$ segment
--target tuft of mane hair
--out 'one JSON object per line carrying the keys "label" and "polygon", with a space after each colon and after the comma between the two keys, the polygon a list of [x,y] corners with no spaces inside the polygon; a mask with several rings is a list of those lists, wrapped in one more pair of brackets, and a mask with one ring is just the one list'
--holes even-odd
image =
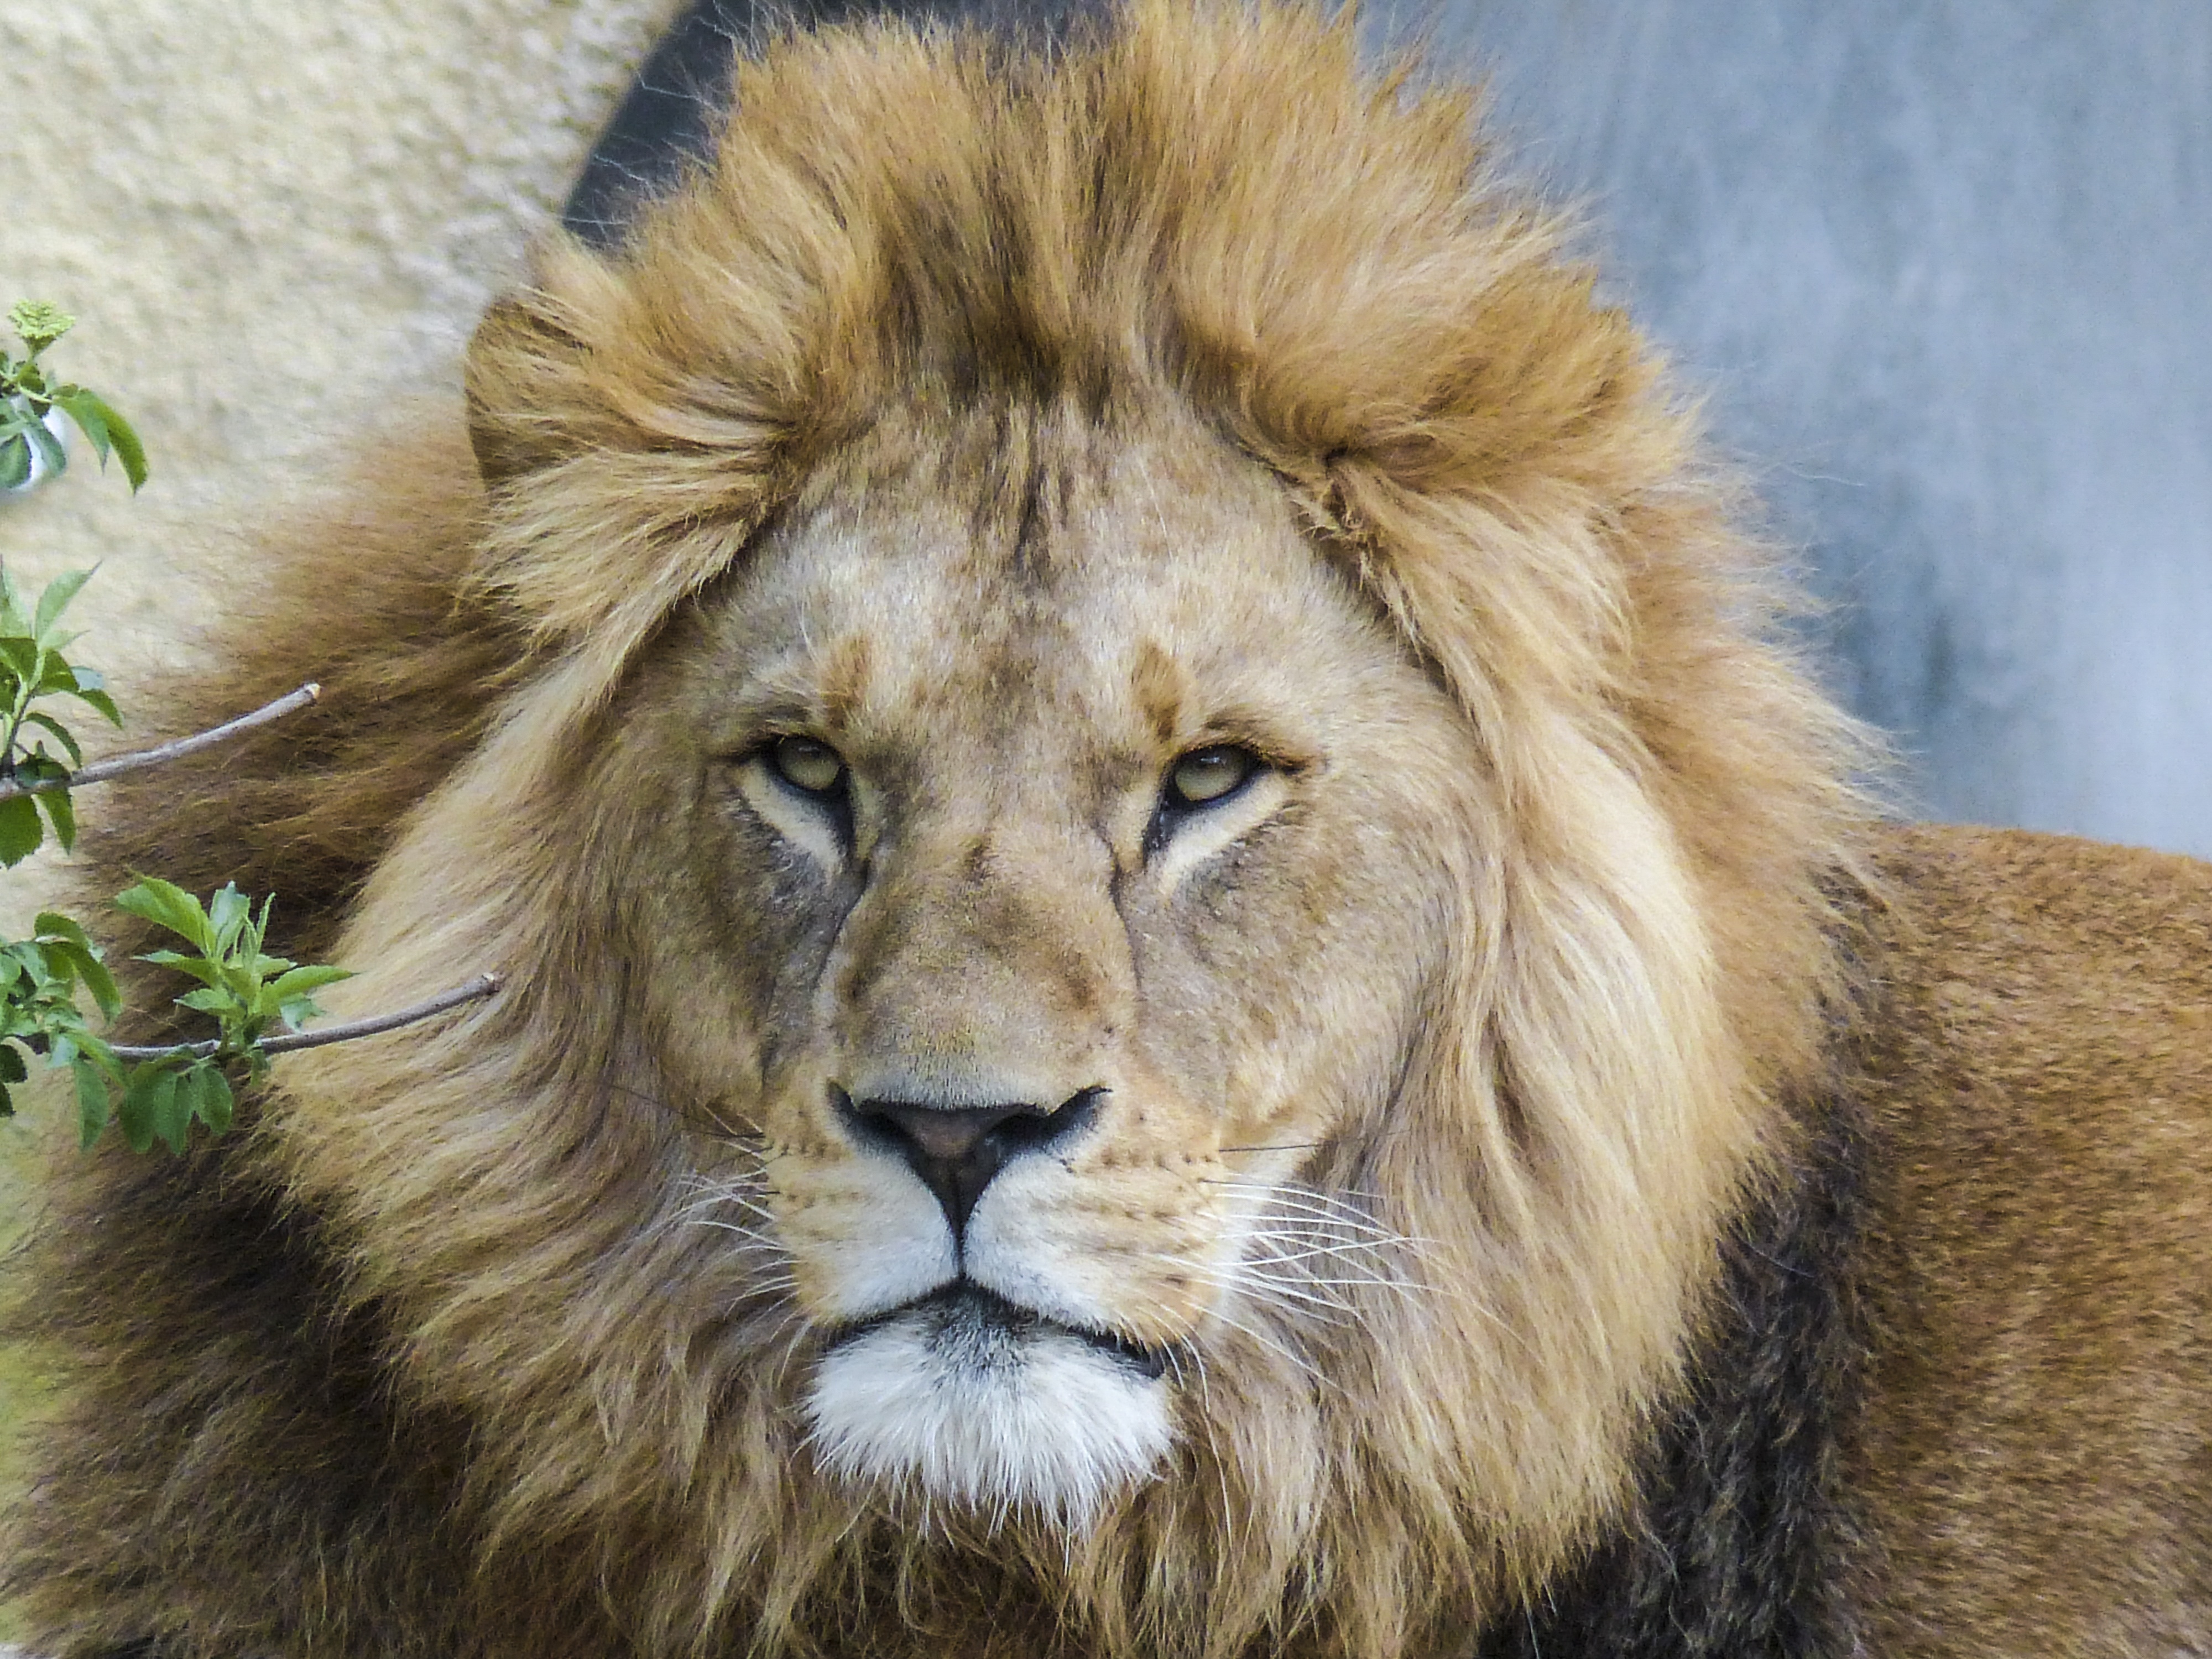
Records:
{"label": "tuft of mane hair", "polygon": [[[1563,250],[1560,223],[1490,173],[1468,92],[1362,64],[1354,23],[1306,5],[1137,0],[1105,27],[1046,54],[882,21],[781,40],[739,68],[718,152],[609,252],[556,236],[477,333],[459,398],[371,456],[331,499],[257,539],[211,669],[161,690],[167,724],[190,731],[317,678],[321,705],[221,750],[116,787],[88,844],[94,882],[134,870],[276,893],[290,950],[362,968],[331,1006],[394,1006],[498,967],[501,995],[428,1031],[291,1057],[234,1134],[177,1158],[63,1163],[17,1316],[66,1379],[5,1557],[30,1641],[52,1659],[957,1654],[963,1659],[1519,1659],[2170,1652],[2212,1645],[2212,1238],[2197,1182],[2212,1182],[2212,872],[2034,837],[1886,828],[1856,785],[1878,750],[1815,687],[1780,623],[1788,599],[1649,346]],[[1374,1297],[1299,1357],[1231,1346],[1179,1400],[1202,1434],[1130,1410],[1111,1359],[1066,1366],[1097,1433],[1064,1449],[1080,1516],[868,1498],[865,1455],[808,1431],[792,1380],[821,1350],[787,1304],[731,1289],[728,1249],[674,1220],[710,1181],[669,1097],[671,1024],[641,976],[619,858],[646,838],[623,737],[640,676],[837,472],[915,438],[986,431],[1011,451],[1056,429],[1172,434],[1248,462],[1461,727],[1472,755],[1437,815],[1452,918],[1390,1124],[1353,1124],[1306,1171],[1316,1190],[1388,1202],[1424,1294]],[[865,1367],[915,1345],[886,1325],[821,1367],[847,1424],[973,1468],[972,1414],[868,1397]]]}

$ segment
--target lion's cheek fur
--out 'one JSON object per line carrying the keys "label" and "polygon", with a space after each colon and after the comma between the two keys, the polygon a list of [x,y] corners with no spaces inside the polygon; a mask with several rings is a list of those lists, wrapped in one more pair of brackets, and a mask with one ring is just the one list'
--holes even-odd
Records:
{"label": "lion's cheek fur", "polygon": [[[301,1056],[264,1128],[294,1193],[325,1212],[349,1266],[345,1291],[386,1321],[402,1397],[465,1407],[478,1453],[465,1500],[491,1560],[549,1534],[570,1536],[588,1553],[624,1540],[664,1536],[687,1623],[715,1619],[738,1563],[757,1559],[791,1519],[802,1430],[789,1406],[798,1361],[787,1314],[758,1297],[760,1262],[709,1229],[679,1224],[702,1200],[695,1149],[663,1100],[646,1033],[621,1019],[631,975],[605,927],[621,913],[617,897],[564,863],[587,821],[564,773],[529,736],[526,699],[501,735],[424,807],[362,902],[345,946],[376,965],[346,991],[380,1003],[450,975],[459,961],[499,966],[509,981],[493,1005],[428,1042],[372,1042]],[[743,1044],[727,1055],[732,1077],[747,1075]]]}

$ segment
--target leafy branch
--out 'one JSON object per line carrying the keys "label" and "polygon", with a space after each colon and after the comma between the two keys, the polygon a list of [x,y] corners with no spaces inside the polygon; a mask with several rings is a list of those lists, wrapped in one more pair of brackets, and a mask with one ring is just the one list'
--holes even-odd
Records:
{"label": "leafy branch", "polygon": [[89,1029],[76,997],[81,985],[110,1022],[121,1012],[121,996],[98,948],[70,918],[49,913],[37,918],[35,938],[0,946],[0,1114],[13,1115],[8,1085],[27,1080],[26,1051],[75,1073],[81,1141],[88,1149],[112,1120],[132,1150],[143,1152],[156,1140],[181,1152],[195,1120],[221,1135],[234,1121],[236,1084],[257,1085],[276,1055],[404,1028],[495,992],[501,979],[486,974],[406,1008],[316,1030],[298,1029],[319,1013],[313,992],[352,975],[342,967],[301,964],[268,953],[264,945],[274,898],[255,908],[233,883],[206,902],[164,879],[143,878],[113,901],[118,908],[151,922],[191,948],[156,950],[137,959],[182,973],[198,983],[174,1003],[215,1019],[219,1031],[214,1039],[161,1045],[112,1045]]}
{"label": "leafy branch", "polygon": [[101,961],[103,954],[75,921],[51,912],[36,917],[34,938],[0,945],[0,1115],[14,1115],[9,1086],[27,1079],[24,1053],[45,1054],[53,1066],[77,1068],[81,1097],[86,1085],[84,1068],[90,1066],[95,1082],[121,1076],[120,1068],[105,1042],[90,1030],[76,998],[80,985],[91,994],[104,1018],[112,1021],[122,1010],[118,988]]}
{"label": "leafy branch", "polygon": [[[62,613],[90,577],[90,571],[70,572],[53,579],[28,608],[4,568],[0,568],[0,706],[4,706],[4,727],[0,727],[0,782],[15,787],[0,797],[0,867],[11,867],[35,852],[45,838],[40,810],[64,851],[75,845],[75,817],[68,788],[74,768],[82,765],[82,749],[73,734],[52,711],[33,706],[56,696],[76,698],[119,727],[122,719],[98,672],[71,664],[62,653],[79,635],[61,629]],[[48,753],[45,738],[60,744],[61,756]]]}
{"label": "leafy branch", "polygon": [[[351,1041],[404,1028],[496,992],[504,982],[501,975],[486,973],[400,1010],[313,1030],[263,1038],[254,1046],[261,1055],[270,1057]],[[174,1045],[112,1045],[112,1052],[124,1060],[151,1060],[169,1056],[205,1056],[218,1054],[222,1046],[219,1039]]]}
{"label": "leafy branch", "polygon": [[149,476],[142,442],[126,420],[102,398],[81,385],[53,380],[41,359],[44,353],[73,328],[76,319],[49,303],[25,301],[11,307],[7,319],[27,349],[21,358],[0,349],[0,489],[17,489],[31,482],[35,474],[58,474],[67,467],[67,453],[56,428],[61,416],[73,422],[92,446],[103,469],[111,453],[119,461],[134,494]]}
{"label": "leafy branch", "polygon": [[[89,1148],[112,1121],[134,1152],[160,1142],[181,1152],[194,1121],[221,1135],[234,1119],[237,1087],[261,1082],[274,1055],[405,1027],[496,991],[500,977],[486,974],[410,1007],[313,1031],[300,1027],[319,1013],[313,993],[351,975],[348,969],[273,956],[265,947],[274,896],[255,906],[232,882],[205,902],[164,879],[142,876],[113,902],[183,943],[138,958],[197,981],[174,1004],[216,1022],[215,1038],[163,1045],[114,1045],[89,1026],[80,998],[88,995],[107,1024],[121,1015],[122,998],[100,949],[73,918],[42,912],[31,939],[0,945],[0,1117],[14,1115],[11,1086],[26,1081],[30,1054],[74,1073],[82,1142]],[[93,573],[58,575],[29,604],[0,568],[0,867],[13,867],[40,849],[48,832],[66,853],[76,842],[73,788],[161,765],[234,738],[316,702],[320,690],[312,684],[207,731],[86,765],[76,736],[54,711],[54,698],[75,699],[119,727],[122,720],[99,674],[64,654],[79,635],[63,629],[63,614]],[[74,421],[104,464],[114,453],[136,492],[148,477],[142,445],[126,422],[94,393],[50,377],[41,355],[70,330],[75,320],[52,305],[21,301],[7,314],[27,354],[0,353],[0,489],[65,468],[60,421]]]}
{"label": "leafy branch", "polygon": [[[349,969],[325,965],[306,966],[267,953],[263,947],[273,897],[264,898],[258,913],[234,883],[224,885],[207,904],[167,880],[143,877],[113,901],[118,908],[158,926],[192,947],[190,952],[164,948],[139,957],[149,963],[173,969],[200,982],[198,988],[173,1000],[178,1006],[213,1017],[221,1033],[210,1045],[177,1045],[142,1054],[128,1073],[94,1078],[97,1065],[77,1067],[81,1135],[88,1146],[107,1122],[111,1082],[121,1089],[114,1110],[125,1139],[136,1150],[144,1150],[155,1134],[179,1152],[194,1117],[218,1135],[229,1127],[235,1107],[230,1076],[258,1084],[269,1066],[261,1042],[270,1024],[281,1021],[288,1030],[320,1012],[311,996],[314,990],[351,976]],[[110,1047],[107,1054],[119,1063],[126,1057]]]}
{"label": "leafy branch", "polygon": [[[20,796],[99,784],[130,773],[159,766],[213,746],[314,704],[320,697],[320,686],[310,682],[280,698],[210,729],[144,750],[107,757],[60,776],[37,776],[27,781],[17,776],[0,775],[0,803]],[[80,677],[88,671],[76,670]]]}

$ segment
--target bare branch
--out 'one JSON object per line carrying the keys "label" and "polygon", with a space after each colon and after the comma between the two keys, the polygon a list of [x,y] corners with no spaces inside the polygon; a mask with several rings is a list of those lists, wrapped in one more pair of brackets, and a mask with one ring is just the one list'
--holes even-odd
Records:
{"label": "bare branch", "polygon": [[319,699],[319,685],[311,683],[257,709],[206,731],[144,750],[112,757],[84,767],[64,778],[22,782],[12,778],[0,778],[0,801],[20,796],[96,784],[128,773],[157,766],[227,741],[250,730],[310,706]]}
{"label": "bare branch", "polygon": [[[274,1055],[332,1044],[388,1031],[421,1022],[462,1004],[493,994],[503,982],[500,974],[484,974],[423,1001],[393,1012],[335,1025],[264,1039],[258,1046],[264,1054]],[[178,1056],[204,1057],[216,1053],[220,1041],[210,1041],[172,1045],[116,1045],[111,1050],[118,1060],[135,1062]]]}

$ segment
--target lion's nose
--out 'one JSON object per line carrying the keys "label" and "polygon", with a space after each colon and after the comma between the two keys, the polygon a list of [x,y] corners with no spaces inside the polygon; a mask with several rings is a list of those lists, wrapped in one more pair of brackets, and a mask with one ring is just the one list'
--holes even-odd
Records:
{"label": "lion's nose", "polygon": [[1094,1086],[1079,1091],[1053,1109],[1026,1102],[970,1107],[949,1107],[890,1099],[853,1100],[841,1089],[834,1091],[837,1111],[858,1139],[897,1152],[938,1199],[958,1240],[978,1197],[1006,1163],[1024,1151],[1045,1148],[1075,1135],[1090,1120],[1106,1090]]}

